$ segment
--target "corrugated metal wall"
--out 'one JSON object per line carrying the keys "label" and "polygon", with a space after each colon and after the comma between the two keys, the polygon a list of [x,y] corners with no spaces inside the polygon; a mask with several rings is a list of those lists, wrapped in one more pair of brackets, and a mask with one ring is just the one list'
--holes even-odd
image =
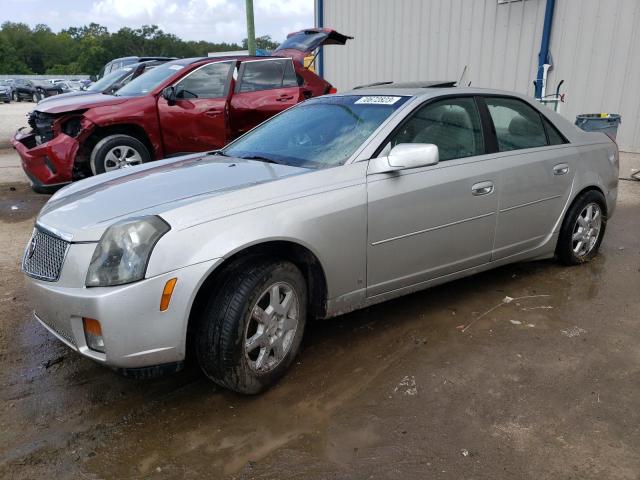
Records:
{"label": "corrugated metal wall", "polygon": [[[324,24],[356,38],[343,47],[331,46],[324,49],[324,74],[340,91],[356,85],[386,80],[405,81],[424,79],[441,80],[457,80],[466,64],[468,70],[466,76],[472,85],[518,91],[532,96],[546,0],[523,0],[500,3],[496,0],[324,0]],[[566,103],[562,105],[562,114],[574,121],[576,113],[619,112],[624,118],[617,138],[622,149],[640,152],[640,0],[557,0],[551,39],[551,50],[554,66],[549,75],[548,90],[553,90],[560,79],[565,79]]]}

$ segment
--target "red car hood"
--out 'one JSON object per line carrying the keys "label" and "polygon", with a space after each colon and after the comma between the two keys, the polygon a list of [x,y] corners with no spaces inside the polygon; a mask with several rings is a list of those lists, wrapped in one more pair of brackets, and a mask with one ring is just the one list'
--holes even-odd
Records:
{"label": "red car hood", "polygon": [[345,45],[347,41],[353,37],[342,34],[332,29],[324,28],[310,28],[288,34],[287,39],[273,52],[272,56],[286,57],[290,57],[297,61],[303,63],[305,57],[319,47],[326,45]]}
{"label": "red car hood", "polygon": [[91,94],[76,96],[54,98],[50,97],[47,101],[37,105],[35,109],[40,112],[55,114],[79,110],[83,110],[95,107],[121,104],[126,101],[129,97],[121,97],[99,93],[97,94]]}

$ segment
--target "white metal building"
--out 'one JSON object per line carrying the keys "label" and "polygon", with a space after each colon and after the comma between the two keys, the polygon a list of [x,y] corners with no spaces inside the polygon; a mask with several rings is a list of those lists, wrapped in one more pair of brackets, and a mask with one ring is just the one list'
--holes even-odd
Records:
{"label": "white metal building", "polygon": [[[465,79],[475,86],[513,90],[533,96],[547,3],[554,0],[316,0],[316,20],[318,24],[355,37],[344,46],[325,46],[321,65],[323,75],[340,90],[377,81],[458,80],[466,65]],[[550,53],[552,60],[547,82],[547,93],[552,93],[561,79],[566,80],[561,90],[566,93],[560,112],[572,121],[578,113],[620,113],[623,121],[618,132],[618,142],[622,150],[640,152],[640,0],[555,0],[550,33]]]}

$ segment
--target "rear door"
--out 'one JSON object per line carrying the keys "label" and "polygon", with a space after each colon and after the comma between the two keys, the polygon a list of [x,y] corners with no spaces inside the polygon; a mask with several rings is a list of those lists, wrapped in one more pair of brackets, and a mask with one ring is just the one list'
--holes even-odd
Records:
{"label": "rear door", "polygon": [[578,153],[540,112],[522,100],[516,98],[492,96],[485,99],[497,140],[497,157],[503,166],[500,178],[500,201],[493,259],[499,259],[530,250],[544,243],[555,229],[559,227],[559,220],[570,194]]}
{"label": "rear door", "polygon": [[474,97],[469,96],[432,101],[416,110],[391,136],[380,155],[386,155],[394,145],[408,143],[430,143],[438,146],[441,161],[436,165],[390,173],[372,174],[367,177],[368,213],[367,296],[371,297],[490,262],[494,238],[499,193],[496,188],[499,170],[491,155],[487,155],[480,113]]}
{"label": "rear door", "polygon": [[235,61],[209,63],[190,72],[175,83],[176,101],[171,104],[160,95],[158,99],[158,108],[160,124],[162,129],[165,153],[170,154],[181,152],[194,152],[220,148],[228,142],[228,102],[230,82]]}
{"label": "rear door", "polygon": [[301,91],[291,59],[279,58],[267,58],[265,59],[245,61],[241,63],[234,93],[231,99],[230,117],[231,129],[233,137],[239,136],[265,120],[299,102],[301,98]]}

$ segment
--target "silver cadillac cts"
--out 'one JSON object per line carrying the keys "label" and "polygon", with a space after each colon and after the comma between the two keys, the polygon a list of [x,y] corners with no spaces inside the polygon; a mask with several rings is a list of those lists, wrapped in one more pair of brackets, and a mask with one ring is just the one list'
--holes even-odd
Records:
{"label": "silver cadillac cts", "polygon": [[270,119],[223,149],[154,162],[101,175],[72,184],[56,193],[40,212],[23,260],[37,319],[62,342],[86,357],[138,377],[180,368],[189,352],[212,381],[235,391],[252,394],[270,387],[284,374],[298,352],[307,321],[337,315],[512,262],[555,257],[565,265],[579,264],[595,257],[616,204],[619,161],[616,143],[603,134],[582,132],[565,119],[528,98],[508,92],[471,88],[372,87],[311,99]]}

